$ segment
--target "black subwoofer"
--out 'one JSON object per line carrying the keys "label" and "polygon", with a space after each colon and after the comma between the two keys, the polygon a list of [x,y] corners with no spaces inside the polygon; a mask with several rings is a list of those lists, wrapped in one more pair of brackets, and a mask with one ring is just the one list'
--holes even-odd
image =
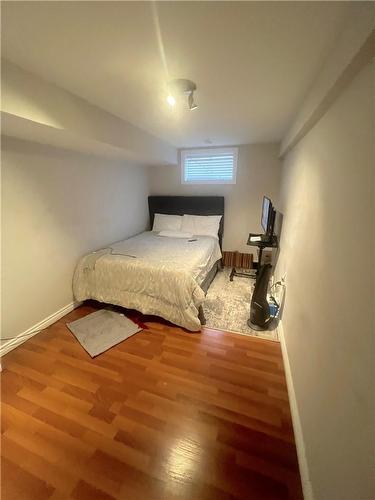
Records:
{"label": "black subwoofer", "polygon": [[267,330],[270,322],[271,321],[269,304],[267,300],[267,296],[268,286],[272,271],[272,264],[266,264],[261,267],[258,273],[254,290],[251,301],[250,310],[250,317],[247,324],[253,329],[258,331]]}

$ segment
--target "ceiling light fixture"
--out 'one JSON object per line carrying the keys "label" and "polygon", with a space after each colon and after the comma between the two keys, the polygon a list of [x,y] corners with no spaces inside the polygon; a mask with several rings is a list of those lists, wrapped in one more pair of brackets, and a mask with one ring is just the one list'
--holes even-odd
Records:
{"label": "ceiling light fixture", "polygon": [[191,91],[188,97],[188,100],[189,110],[194,110],[198,108],[197,104],[194,103],[194,100],[193,91]]}
{"label": "ceiling light fixture", "polygon": [[176,103],[176,96],[187,96],[187,101],[189,110],[194,110],[198,108],[197,104],[194,101],[194,92],[197,88],[195,83],[187,79],[176,79],[169,82],[168,86],[170,93],[167,98],[168,105],[174,106]]}

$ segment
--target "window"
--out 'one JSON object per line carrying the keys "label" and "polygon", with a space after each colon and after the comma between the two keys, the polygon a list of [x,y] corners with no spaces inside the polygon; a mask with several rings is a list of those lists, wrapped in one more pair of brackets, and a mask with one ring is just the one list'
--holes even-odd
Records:
{"label": "window", "polygon": [[184,184],[236,184],[236,173],[238,152],[238,148],[212,148],[208,149],[183,150],[181,153],[181,182]]}

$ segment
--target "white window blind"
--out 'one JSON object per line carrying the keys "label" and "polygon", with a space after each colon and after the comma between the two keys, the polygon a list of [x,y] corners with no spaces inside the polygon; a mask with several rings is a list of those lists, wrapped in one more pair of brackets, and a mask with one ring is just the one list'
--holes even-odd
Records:
{"label": "white window blind", "polygon": [[216,148],[213,149],[185,150],[181,152],[181,171],[182,183],[201,184],[234,184],[236,181],[236,173],[238,148]]}

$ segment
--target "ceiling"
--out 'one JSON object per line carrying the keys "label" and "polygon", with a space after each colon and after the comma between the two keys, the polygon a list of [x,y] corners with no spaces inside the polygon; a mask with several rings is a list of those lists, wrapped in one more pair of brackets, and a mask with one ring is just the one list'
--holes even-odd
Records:
{"label": "ceiling", "polygon": [[[109,2],[26,2],[2,2],[2,53],[5,58],[57,85],[179,147],[186,147],[280,141],[340,33],[362,2]],[[200,108],[192,112],[181,104],[172,108],[166,103],[167,83],[172,78],[188,78],[196,82],[198,87],[195,97]]]}

